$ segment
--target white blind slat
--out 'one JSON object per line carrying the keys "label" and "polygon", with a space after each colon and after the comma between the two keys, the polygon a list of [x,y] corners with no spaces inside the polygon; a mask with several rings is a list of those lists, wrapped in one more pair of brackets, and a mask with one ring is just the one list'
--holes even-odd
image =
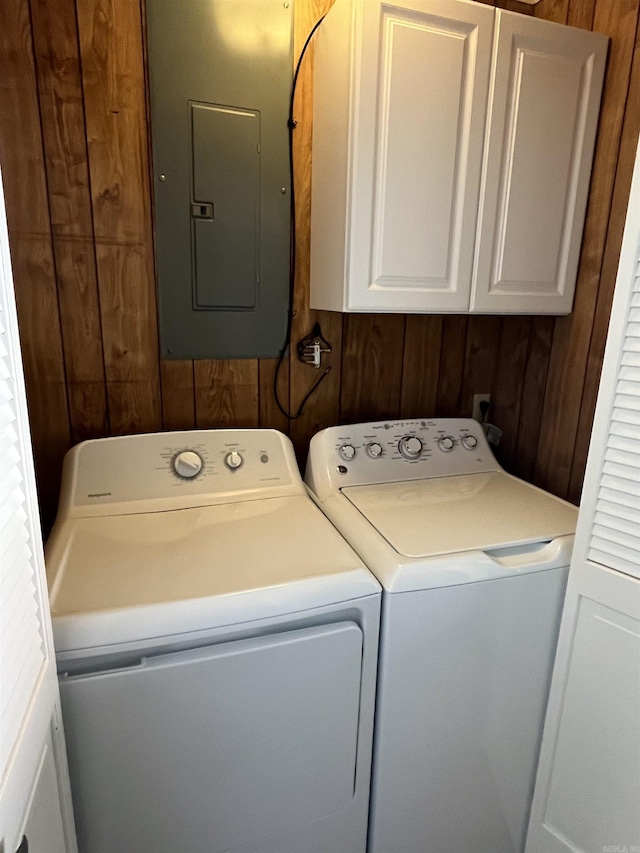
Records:
{"label": "white blind slat", "polygon": [[598,563],[640,577],[640,245],[637,250],[634,277],[632,281],[626,318],[620,346],[611,417],[605,442],[602,468],[588,550],[588,558]]}

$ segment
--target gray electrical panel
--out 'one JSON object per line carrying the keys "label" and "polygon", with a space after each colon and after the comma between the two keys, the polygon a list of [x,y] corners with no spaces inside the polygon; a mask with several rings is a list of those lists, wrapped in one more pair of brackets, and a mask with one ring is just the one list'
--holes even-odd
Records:
{"label": "gray electrical panel", "polygon": [[292,80],[292,3],[281,0],[147,0],[147,34],[151,113],[157,266],[161,349],[164,358],[247,358],[276,356],[283,346],[287,323],[290,249],[290,186],[287,118]]}

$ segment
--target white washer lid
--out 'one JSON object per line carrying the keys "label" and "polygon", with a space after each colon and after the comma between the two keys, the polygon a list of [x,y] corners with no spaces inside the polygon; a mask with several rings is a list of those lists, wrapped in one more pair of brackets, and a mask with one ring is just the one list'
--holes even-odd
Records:
{"label": "white washer lid", "polygon": [[56,651],[85,649],[197,631],[285,614],[378,593],[378,583],[339,534],[307,496],[295,496],[153,513],[72,519],[59,530],[46,555]]}
{"label": "white washer lid", "polygon": [[342,492],[400,555],[413,558],[422,558],[468,551],[501,548],[552,539],[575,533],[577,509],[564,501],[503,472],[491,472],[405,482],[348,487]]}

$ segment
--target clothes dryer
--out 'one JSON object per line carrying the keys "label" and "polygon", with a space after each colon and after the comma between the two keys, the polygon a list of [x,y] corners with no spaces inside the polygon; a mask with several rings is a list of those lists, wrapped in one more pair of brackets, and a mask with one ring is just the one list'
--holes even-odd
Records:
{"label": "clothes dryer", "polygon": [[243,853],[364,852],[366,840],[380,599],[379,584],[306,494],[289,440],[273,430],[223,430],[146,435],[85,442],[69,452],[65,462],[60,508],[47,550],[52,616],[79,842],[82,853],[217,853],[241,849]]}
{"label": "clothes dryer", "polygon": [[311,442],[306,479],[320,506],[382,583],[383,595],[369,847],[370,853],[517,853],[523,850],[566,579],[577,515],[576,508],[504,472],[493,457],[479,423],[464,419],[422,419],[333,427],[317,434]]}

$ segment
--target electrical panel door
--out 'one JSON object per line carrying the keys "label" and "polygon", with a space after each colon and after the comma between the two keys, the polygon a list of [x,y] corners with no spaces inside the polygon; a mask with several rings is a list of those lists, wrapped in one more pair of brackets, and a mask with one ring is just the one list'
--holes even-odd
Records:
{"label": "electrical panel door", "polygon": [[247,358],[276,356],[283,345],[287,324],[290,238],[290,186],[288,144],[288,114],[292,75],[292,4],[273,0],[149,0],[146,4],[160,332],[163,358]]}

